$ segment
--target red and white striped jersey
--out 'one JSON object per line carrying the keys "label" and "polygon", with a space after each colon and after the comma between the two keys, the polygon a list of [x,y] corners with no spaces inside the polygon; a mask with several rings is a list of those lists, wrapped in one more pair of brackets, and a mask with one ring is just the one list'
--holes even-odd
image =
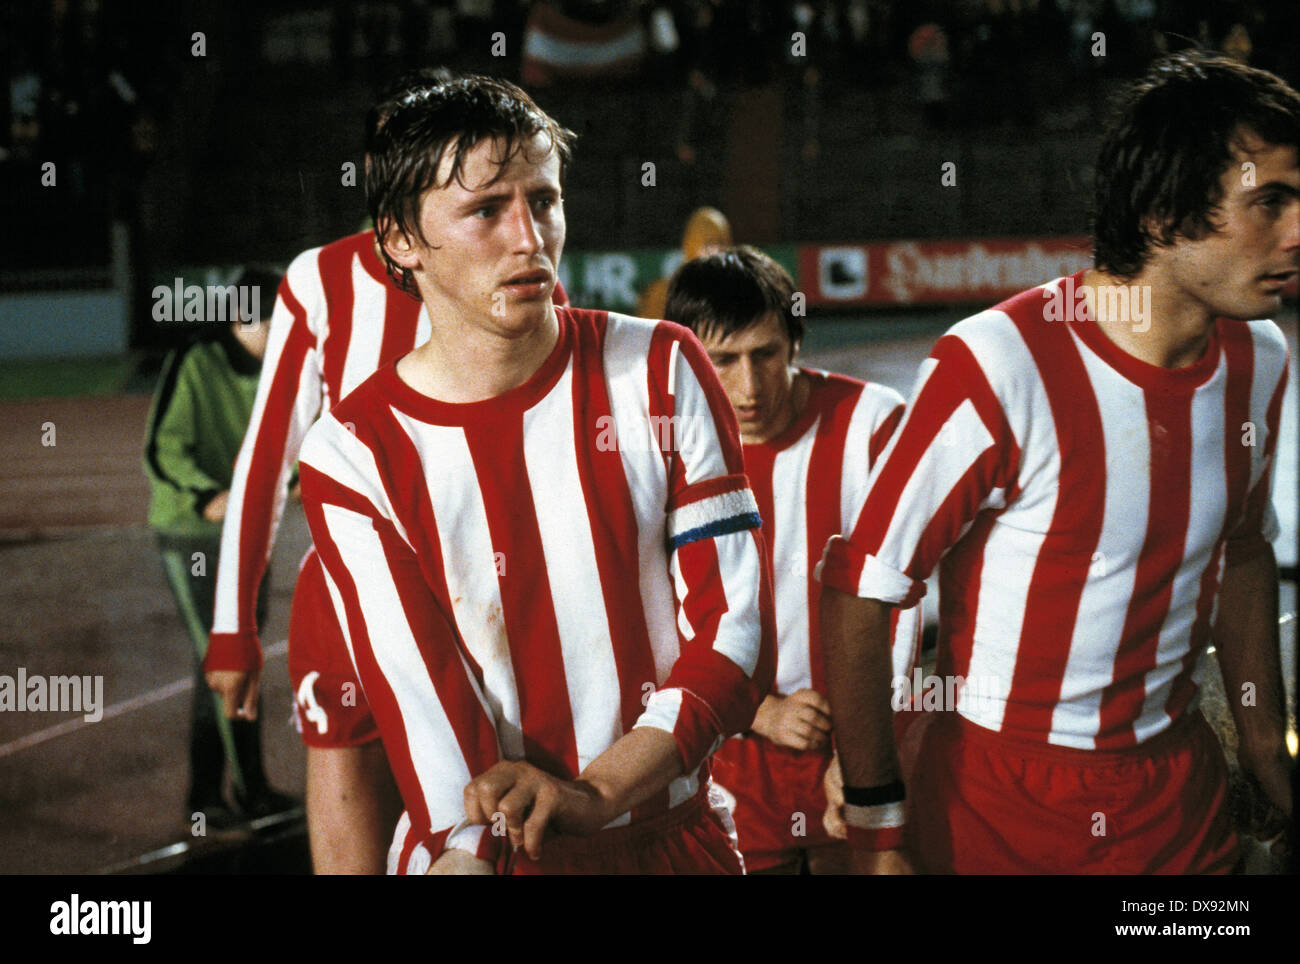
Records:
{"label": "red and white striped jersey", "polygon": [[[815,568],[830,537],[851,531],[862,511],[870,470],[901,418],[904,399],[891,388],[832,373],[801,368],[811,386],[802,412],[780,435],[765,442],[743,445],[745,468],[764,523],[762,533],[772,563],[778,650],[774,691],[784,696],[809,687],[825,695],[825,671],[818,625],[821,584],[814,577]],[[898,612],[900,623],[896,630],[895,673],[904,676],[910,674],[919,641],[919,608]]]}
{"label": "red and white striped jersey", "polygon": [[735,418],[701,345],[680,325],[560,307],[558,344],[532,379],[499,397],[472,404],[446,404],[417,393],[388,364],[311,430],[302,453],[303,502],[345,636],[406,805],[410,826],[398,870],[418,869],[452,846],[492,860],[501,838],[464,824],[463,787],[499,760],[523,760],[570,780],[634,726],[654,726],[675,735],[688,774],[617,824],[687,801],[700,789],[700,766],[725,736],[746,728],[771,681],[774,656],[772,604],[756,505],[745,477]]}
{"label": "red and white striped jersey", "polygon": [[906,607],[918,602],[931,569],[940,565],[940,644],[938,674],[964,678],[956,709],[974,724],[1020,738],[1085,749],[1110,750],[1145,742],[1189,710],[1198,692],[1198,663],[1208,644],[1224,566],[1262,551],[1278,530],[1270,499],[1271,473],[1288,362],[1284,337],[1271,321],[1217,321],[1204,357],[1191,366],[1167,371],[1125,354],[1090,321],[1045,321],[1044,302],[1080,286],[1081,274],[1029,290],[952,328],[923,365],[904,419],[874,472],[864,510],[851,535],[830,542],[819,574],[827,586]]}
{"label": "red and white striped jersey", "polygon": [[266,353],[252,417],[236,463],[222,535],[213,625],[206,669],[255,669],[262,663],[254,613],[257,590],[268,563],[287,496],[287,484],[308,428],[382,365],[405,354],[429,338],[429,324],[421,302],[396,288],[374,248],[374,234],[363,232],[299,254],[290,265],[273,310]]}

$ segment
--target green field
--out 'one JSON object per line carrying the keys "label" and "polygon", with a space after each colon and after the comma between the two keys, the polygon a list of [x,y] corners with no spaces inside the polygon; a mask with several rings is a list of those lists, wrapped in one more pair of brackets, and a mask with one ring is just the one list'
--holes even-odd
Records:
{"label": "green field", "polygon": [[111,356],[98,358],[14,361],[0,363],[0,400],[12,401],[37,398],[106,395],[137,389],[131,384],[138,361],[132,356]]}

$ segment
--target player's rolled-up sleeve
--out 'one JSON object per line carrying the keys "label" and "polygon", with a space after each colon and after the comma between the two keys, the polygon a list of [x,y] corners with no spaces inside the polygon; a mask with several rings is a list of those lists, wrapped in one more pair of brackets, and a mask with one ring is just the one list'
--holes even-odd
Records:
{"label": "player's rolled-up sleeve", "polygon": [[682,651],[663,685],[651,698],[636,726],[654,726],[674,734],[687,771],[695,769],[727,736],[746,730],[771,684],[775,668],[775,623],[770,571],[758,530],[761,523],[757,505],[744,474],[737,427],[730,406],[702,349],[689,333],[683,332],[676,344],[668,397],[663,403],[679,428],[669,455],[670,496],[666,534],[678,605],[678,631]]}
{"label": "player's rolled-up sleeve", "polygon": [[859,548],[851,539],[836,535],[828,541],[821,564],[817,571],[818,577],[822,583],[852,595],[875,599],[907,608],[915,605],[925,593],[924,582],[913,578]]}
{"label": "player's rolled-up sleeve", "polygon": [[958,338],[949,334],[940,340],[922,367],[915,390],[899,426],[873,468],[861,511],[850,533],[830,538],[815,574],[822,583],[845,593],[909,608],[917,604],[925,593],[925,581],[946,551],[960,539],[980,511],[1000,504],[1006,492],[1013,486],[1020,450],[999,400],[969,348]]}
{"label": "player's rolled-up sleeve", "polygon": [[364,445],[329,417],[323,420],[304,445],[301,472],[304,509],[325,569],[328,588],[368,702],[385,737],[385,748],[411,822],[403,868],[425,867],[446,849],[462,849],[488,861],[496,861],[501,839],[465,821],[463,789],[473,778],[500,760],[497,737],[481,691],[464,660],[451,625],[427,583],[414,552],[383,508],[378,479],[362,469],[367,459]]}
{"label": "player's rolled-up sleeve", "polygon": [[[840,532],[850,532],[861,515],[869,489],[870,472],[880,458],[901,421],[905,408],[905,401],[897,391],[879,384],[872,383],[864,386],[855,404],[846,434],[841,475],[841,503]],[[893,660],[895,675],[908,675],[919,662],[921,634],[921,613],[919,607],[897,608],[891,615]],[[833,536],[824,557],[834,566],[846,566],[842,553],[850,557],[847,566],[855,570],[877,564],[877,560],[853,559],[854,546],[841,536]],[[897,595],[900,601],[914,590],[914,581],[891,571],[872,575],[884,581],[895,577],[899,584]],[[843,578],[841,574],[831,573],[833,583]]]}

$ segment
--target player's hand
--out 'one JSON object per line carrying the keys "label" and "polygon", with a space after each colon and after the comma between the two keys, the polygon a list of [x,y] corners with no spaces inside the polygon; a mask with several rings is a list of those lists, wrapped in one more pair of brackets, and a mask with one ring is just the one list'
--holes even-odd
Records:
{"label": "player's hand", "polygon": [[226,716],[231,719],[255,720],[257,716],[257,709],[260,684],[260,671],[245,671],[218,670],[206,672],[205,678],[209,687],[221,698]]}
{"label": "player's hand", "polygon": [[495,867],[489,862],[481,859],[466,851],[458,849],[447,849],[431,865],[425,875],[495,875]]}
{"label": "player's hand", "polygon": [[1239,747],[1238,756],[1245,779],[1250,783],[1254,805],[1249,816],[1249,832],[1263,842],[1274,842],[1272,849],[1275,855],[1280,855],[1290,847],[1289,833],[1293,808],[1291,770],[1294,764],[1283,745],[1272,752],[1253,753],[1244,743]]}
{"label": "player's hand", "polygon": [[566,781],[558,779],[523,761],[502,761],[470,782],[464,789],[465,813],[469,823],[490,826],[504,818],[507,834],[512,847],[523,847],[532,860],[539,859],[546,830],[583,835],[594,833],[616,816],[607,814],[604,801],[594,787],[582,781]]}
{"label": "player's hand", "polygon": [[[905,850],[897,849],[886,851],[853,850],[851,865],[854,873],[873,875],[911,875],[916,873],[915,865]],[[823,826],[833,839],[847,840],[848,834],[843,815],[844,798],[842,771],[837,752],[833,757],[823,780],[823,787],[829,804],[823,818]]]}
{"label": "player's hand", "polygon": [[222,521],[225,515],[229,499],[229,490],[220,493],[213,497],[205,506],[202,513],[204,518],[209,521],[216,522]]}
{"label": "player's hand", "polygon": [[906,850],[900,849],[881,851],[856,850],[852,850],[852,873],[862,875],[913,875],[917,873],[914,863]]}
{"label": "player's hand", "polygon": [[769,694],[761,703],[751,728],[755,732],[780,746],[800,751],[816,749],[826,744],[832,729],[829,702],[813,689],[801,689],[787,696]]}
{"label": "player's hand", "polygon": [[822,817],[823,826],[829,836],[834,839],[847,840],[847,826],[843,817],[844,796],[843,791],[843,779],[837,752],[832,758],[823,779],[823,788],[827,801],[827,808]]}

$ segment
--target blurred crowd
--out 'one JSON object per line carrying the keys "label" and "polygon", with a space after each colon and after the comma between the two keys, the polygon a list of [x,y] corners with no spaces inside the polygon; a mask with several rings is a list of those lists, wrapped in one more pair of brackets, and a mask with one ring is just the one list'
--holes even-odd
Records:
{"label": "blurred crowd", "polygon": [[[55,225],[92,226],[66,263],[104,264],[108,222],[136,217],[141,179],[152,160],[197,113],[192,87],[173,81],[193,57],[194,31],[206,31],[208,75],[229,84],[238,73],[278,68],[377,88],[405,67],[434,64],[506,75],[546,97],[580,99],[586,90],[659,91],[678,128],[674,152],[683,165],[692,165],[708,136],[731,116],[734,95],[758,89],[778,91],[788,115],[799,119],[803,157],[816,157],[829,105],[848,88],[876,91],[882,107],[862,123],[888,126],[901,116],[912,131],[1012,126],[1067,131],[1085,129],[1100,109],[1111,81],[1137,73],[1158,53],[1194,44],[1214,48],[1297,81],[1300,5],[1293,0],[659,0],[373,0],[369,2],[268,0],[253,10],[233,12],[216,1],[117,3],[107,0],[15,0],[0,13],[0,65],[6,92],[0,103],[0,213],[11,227],[0,250],[9,269],[50,261],[38,239]],[[270,111],[295,112],[294,91],[282,88],[261,101]],[[51,162],[60,191],[47,191]]]}
{"label": "blurred crowd", "polygon": [[103,265],[108,255],[107,225],[112,219],[125,217],[134,206],[135,186],[158,141],[159,109],[167,104],[166,35],[170,24],[160,4],[101,3],[97,0],[6,3],[0,16],[0,66],[5,78],[5,95],[0,103],[0,214],[8,227],[2,249],[7,269],[47,264],[48,256],[33,240],[32,230],[48,237],[71,230],[78,242],[60,253],[60,264]]}

